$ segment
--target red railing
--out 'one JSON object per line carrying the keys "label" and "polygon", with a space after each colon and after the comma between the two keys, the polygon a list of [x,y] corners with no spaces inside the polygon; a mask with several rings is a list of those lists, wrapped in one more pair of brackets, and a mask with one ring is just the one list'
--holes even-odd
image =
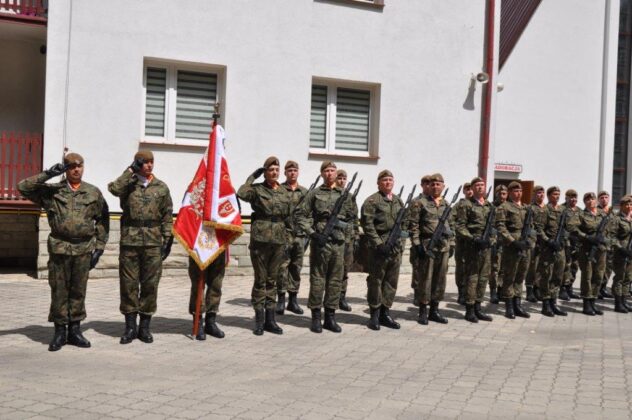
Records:
{"label": "red railing", "polygon": [[0,138],[0,200],[23,200],[17,189],[17,183],[21,180],[27,177],[41,172],[42,168],[42,133],[26,133],[6,132],[2,131]]}
{"label": "red railing", "polygon": [[0,0],[0,13],[4,13],[32,19],[46,19],[47,11],[44,4],[49,2],[43,0]]}

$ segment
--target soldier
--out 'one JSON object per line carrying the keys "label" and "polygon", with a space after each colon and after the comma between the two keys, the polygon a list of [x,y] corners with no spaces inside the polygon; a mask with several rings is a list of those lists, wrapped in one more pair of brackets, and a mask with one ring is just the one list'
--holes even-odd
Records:
{"label": "soldier", "polygon": [[[409,256],[409,260],[412,269],[411,280],[411,287],[413,290],[414,295],[413,302],[414,306],[419,306],[419,292],[418,288],[419,280],[418,276],[419,272],[417,267],[419,260],[414,244],[411,243],[411,247]],[[423,205],[423,198],[430,195],[430,175],[424,175],[421,179],[420,185],[421,187],[421,192],[414,202],[418,205]]]}
{"label": "soldier", "polygon": [[522,186],[518,181],[513,181],[508,185],[509,197],[507,201],[498,207],[496,217],[496,227],[499,238],[503,245],[502,270],[503,274],[502,287],[502,297],[506,304],[505,317],[513,319],[517,316],[527,318],[531,317],[521,306],[522,288],[529,264],[531,244],[530,238],[522,238],[522,232],[528,210],[528,206],[522,203]]}
{"label": "soldier", "polygon": [[[225,273],[226,259],[226,253],[222,252],[204,271],[204,282],[206,286],[206,292],[200,310],[200,314],[198,334],[195,338],[202,341],[206,339],[206,333],[219,339],[224,338],[225,334],[216,324],[216,316],[218,312],[222,293],[222,284]],[[197,263],[189,256],[188,274],[191,281],[191,289],[189,305],[189,311],[192,316],[195,316],[196,305],[198,298],[198,283],[200,276],[200,269]],[[204,321],[203,316],[204,312],[206,314],[204,327],[202,327]]]}
{"label": "soldier", "polygon": [[[173,218],[173,207],[169,189],[166,184],[153,175],[154,157],[152,151],[140,151],[135,154],[133,163],[114,181],[108,184],[108,191],[119,198],[122,211],[119,265],[120,287],[120,312],[125,316],[125,330],[120,340],[120,344],[129,344],[136,338],[146,343],[153,343],[153,337],[150,331],[150,322],[157,309],[157,291],[162,271],[162,263],[170,253],[173,240],[172,230]],[[137,314],[140,314],[140,323],[137,330]]]}
{"label": "soldier", "polygon": [[[359,221],[357,216],[358,212],[357,204],[354,196],[349,196],[350,218],[345,233],[344,268],[340,296],[339,309],[348,312],[352,310],[346,299],[346,295],[348,284],[348,275],[354,260],[354,248],[359,236]],[[347,175],[346,171],[342,169],[338,169],[337,172],[336,183],[339,188],[344,189],[347,183]]]}
{"label": "soldier", "polygon": [[[430,251],[434,253],[434,259],[428,255],[427,248],[430,244],[430,240],[438,226],[440,217],[449,205],[441,196],[444,186],[444,179],[439,173],[430,176],[430,194],[414,202],[411,208],[409,223],[412,235],[412,241],[418,254],[419,301],[420,305],[418,324],[427,325],[429,320],[444,324],[449,321],[439,313],[438,308],[439,303],[444,297],[448,264],[448,259],[454,254],[454,235],[449,226],[449,219],[445,221],[445,233]],[[430,312],[427,311],[427,307],[430,302]]]}
{"label": "soldier", "polygon": [[[461,305],[465,305],[467,285],[467,278],[464,255],[464,249],[466,248],[466,244],[462,237],[456,236],[455,243],[455,252],[454,256],[455,262],[455,281],[458,292],[457,302]],[[469,181],[463,184],[463,196],[455,205],[451,215],[453,219],[453,225],[456,225],[460,207],[466,203],[473,195],[473,191]]]}
{"label": "soldier", "polygon": [[396,293],[404,242],[400,240],[393,246],[386,243],[390,233],[395,225],[398,214],[405,206],[400,197],[393,193],[394,179],[392,172],[388,170],[384,170],[379,173],[377,180],[378,191],[367,198],[362,206],[361,215],[361,223],[364,233],[368,237],[369,253],[369,274],[367,278],[367,298],[371,315],[368,327],[373,330],[380,330],[380,325],[398,330],[401,326],[389,315]]}
{"label": "soldier", "polygon": [[[562,300],[578,299],[581,297],[573,292],[573,286],[579,266],[578,259],[579,245],[576,238],[569,236],[565,244],[565,256],[566,260],[564,274],[564,285],[560,288],[559,297]],[[569,227],[578,223],[580,210],[577,205],[578,195],[574,189],[568,189],[565,194],[565,201],[562,205],[563,209],[568,212],[567,223]]]}
{"label": "soldier", "polygon": [[[58,351],[66,343],[85,348],[92,346],[80,331],[80,322],[86,318],[85,299],[89,270],[95,267],[104,250],[108,238],[109,226],[109,216],[107,204],[98,188],[82,180],[84,168],[84,159],[78,153],[69,153],[64,158],[63,163],[56,164],[49,169],[19,182],[18,189],[23,196],[37,204],[46,211],[51,231],[48,240],[49,259],[48,264],[48,277],[51,290],[51,302],[48,321],[54,323],[54,336],[49,345],[48,351]],[[58,183],[45,183],[49,179],[65,173],[65,178]]]}
{"label": "soldier", "polygon": [[287,310],[296,314],[303,314],[303,310],[299,305],[297,299],[300,286],[300,276],[303,263],[304,247],[306,239],[305,235],[298,229],[294,220],[294,213],[298,204],[303,200],[309,190],[298,184],[299,166],[297,162],[288,159],[284,168],[286,180],[280,185],[285,188],[290,198],[290,214],[288,234],[290,238],[287,253],[279,271],[280,276],[277,281],[277,292],[278,296],[276,310],[277,314],[283,315],[285,307],[285,292],[288,291],[288,299]]}
{"label": "soldier", "polygon": [[[527,301],[534,303],[538,301],[541,297],[539,293],[539,273],[537,270],[540,252],[540,247],[535,244],[531,251],[531,255],[529,267],[526,278],[526,283]],[[533,220],[534,226],[543,226],[545,222],[547,209],[544,201],[545,197],[545,188],[537,184],[534,188],[534,192],[535,196],[531,207],[533,211]]]}
{"label": "soldier", "polygon": [[[565,316],[568,314],[557,306],[557,298],[564,274],[565,256],[565,232],[567,221],[562,225],[562,216],[565,210],[559,203],[560,190],[556,185],[547,189],[546,193],[548,202],[545,208],[544,218],[536,221],[538,234],[539,254],[540,255],[537,267],[539,274],[539,289],[542,300],[542,314],[551,317],[555,315]],[[555,239],[559,237],[559,241]]]}
{"label": "soldier", "polygon": [[481,306],[491,271],[491,247],[496,235],[489,234],[487,239],[484,235],[486,228],[492,229],[494,221],[489,219],[493,206],[485,197],[486,182],[478,176],[471,180],[471,184],[473,195],[458,207],[458,214],[456,218],[456,229],[457,241],[460,240],[463,248],[465,285],[466,290],[465,297],[466,310],[465,319],[476,324],[479,320],[492,321],[492,317],[482,312]]}
{"label": "soldier", "polygon": [[606,265],[607,245],[608,241],[604,235],[599,235],[598,228],[603,218],[607,216],[596,207],[597,202],[595,193],[589,192],[584,195],[583,200],[585,205],[585,209],[579,213],[577,222],[568,227],[572,235],[578,240],[580,247],[578,254],[578,259],[581,272],[581,296],[583,300],[583,313],[590,316],[601,315],[604,313],[595,306],[595,300],[602,282]]}
{"label": "soldier", "polygon": [[[344,252],[346,221],[351,220],[351,208],[346,199],[338,215],[332,214],[336,203],[345,192],[336,184],[337,170],[336,164],[330,161],[324,161],[321,166],[320,170],[323,183],[308,194],[296,212],[296,220],[301,230],[311,238],[310,260],[310,287],[308,303],[312,316],[311,331],[315,333],[321,333],[323,328],[337,333],[341,332],[341,327],[336,323],[335,312],[340,302],[340,291],[344,267]],[[339,222],[327,237],[322,231],[326,226],[329,219],[338,216]],[[324,305],[325,311],[325,321],[321,326],[321,309]]]}
{"label": "soldier", "polygon": [[615,311],[621,313],[627,313],[632,310],[632,306],[628,305],[626,300],[632,275],[632,264],[630,264],[632,257],[632,195],[626,195],[621,198],[620,203],[620,212],[614,217],[613,230],[612,229],[614,250],[613,265],[615,275],[612,289],[615,301]]}
{"label": "soldier", "polygon": [[[491,271],[489,283],[490,295],[490,303],[495,304],[499,304],[499,296],[501,295],[502,277],[501,267],[502,247],[501,241],[497,241],[492,245],[491,252]],[[508,191],[506,186],[501,184],[496,187],[494,192],[495,194],[493,205],[497,208],[505,202],[506,202],[508,195]]]}
{"label": "soldier", "polygon": [[[609,298],[613,298],[613,295],[607,290],[607,284],[613,272],[613,251],[609,245],[608,249],[606,261],[605,275],[600,288],[598,296],[599,299]],[[610,194],[606,191],[600,191],[598,194],[598,208],[607,215],[611,213],[613,209],[610,205]],[[616,220],[613,216],[608,230],[609,231],[613,230]]]}
{"label": "soldier", "polygon": [[[255,274],[251,297],[251,301],[255,312],[255,328],[252,333],[259,336],[263,334],[264,330],[276,334],[282,334],[283,330],[278,325],[275,320],[276,285],[287,250],[290,208],[290,195],[285,187],[281,186],[278,181],[280,168],[279,161],[276,157],[272,156],[265,160],[263,167],[256,170],[247,179],[245,184],[240,187],[237,194],[240,199],[250,203],[253,211],[249,246],[251,259]],[[264,173],[264,182],[260,183],[253,182]]]}

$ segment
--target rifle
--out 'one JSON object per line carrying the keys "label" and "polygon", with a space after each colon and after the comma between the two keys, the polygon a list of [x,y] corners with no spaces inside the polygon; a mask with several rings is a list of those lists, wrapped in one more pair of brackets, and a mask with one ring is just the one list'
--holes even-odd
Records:
{"label": "rifle", "polygon": [[492,186],[491,185],[488,189],[488,190],[485,196],[485,199],[488,200],[492,190]]}
{"label": "rifle", "polygon": [[437,242],[442,238],[445,228],[445,223],[447,220],[454,204],[457,200],[462,187],[460,185],[458,189],[454,195],[452,200],[449,205],[447,205],[444,211],[439,220],[438,224],[433,233],[429,243],[426,250],[426,254],[431,258],[435,258],[434,254],[433,249]]}
{"label": "rifle", "polygon": [[[490,244],[492,240],[490,240],[493,229],[493,224],[495,219],[495,215],[496,209],[494,205],[490,205],[491,208],[486,220],[486,223],[483,232],[481,236],[481,240],[483,244]],[[481,254],[491,245],[487,245],[479,250],[479,254]]]}
{"label": "rifle", "polygon": [[414,193],[416,188],[415,184],[407,199],[403,207],[399,211],[396,218],[394,226],[393,226],[385,243],[390,250],[394,249],[395,246],[402,236],[402,231],[401,226],[403,218],[413,199]]}
{"label": "rifle", "polygon": [[[442,197],[444,200],[447,195],[449,190],[449,186],[444,192],[444,195],[443,193]],[[459,189],[460,191],[460,188]]]}
{"label": "rifle", "polygon": [[558,226],[558,230],[555,237],[554,241],[555,247],[555,254],[559,253],[562,248],[562,239],[564,238],[565,234],[566,219],[568,217],[566,209],[562,213],[559,220]]}
{"label": "rifle", "polygon": [[404,187],[403,184],[398,195],[397,195],[401,200],[403,192],[404,191]]}
{"label": "rifle", "polygon": [[355,200],[358,194],[363,182],[361,179],[356,189],[353,193],[352,195],[352,199]]}
{"label": "rifle", "polygon": [[603,232],[610,217],[610,214],[607,214],[601,221],[599,225],[595,234],[598,240],[598,244],[592,244],[589,255],[589,260],[596,264],[596,253],[598,249],[599,244],[605,243],[605,239],[603,233]]}
{"label": "rifle", "polygon": [[299,200],[296,205],[294,209],[296,210],[298,208],[309,192],[311,192],[317,185],[321,177],[322,176],[318,175],[317,176],[314,182],[314,183],[311,184],[306,194],[303,195]]}
{"label": "rifle", "polygon": [[[533,218],[533,208],[529,205],[527,208],[527,213],[525,217],[520,237],[520,241],[526,242],[528,237],[531,235],[531,226]],[[526,254],[526,250],[520,250],[519,255],[520,257],[524,257]]]}
{"label": "rifle", "polygon": [[632,234],[631,234],[626,247],[627,252],[626,252],[624,260],[624,273],[628,272],[627,271],[630,258],[629,253],[630,255],[630,251],[632,251]]}
{"label": "rifle", "polygon": [[[323,230],[321,234],[326,240],[330,237],[332,233],[334,228],[343,224],[345,224],[338,219],[339,214],[342,209],[344,203],[348,197],[351,189],[352,188],[357,176],[357,171],[353,176],[351,181],[347,185],[345,189],[341,195],[336,201],[333,208],[331,213]],[[306,250],[310,242],[309,237],[304,246],[304,250]]]}

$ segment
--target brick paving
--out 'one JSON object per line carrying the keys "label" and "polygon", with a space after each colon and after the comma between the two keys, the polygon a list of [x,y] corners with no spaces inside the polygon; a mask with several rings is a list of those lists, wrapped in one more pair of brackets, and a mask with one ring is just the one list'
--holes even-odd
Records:
{"label": "brick paving", "polygon": [[[20,274],[1,274],[0,287],[0,419],[45,418],[83,419],[102,418],[159,419],[163,418],[276,419],[372,418],[377,419],[464,418],[556,418],[630,418],[632,406],[632,316],[612,313],[610,300],[604,317],[583,317],[579,301],[563,305],[570,313],[568,317],[545,318],[538,314],[538,305],[529,306],[532,318],[509,320],[502,317],[502,306],[485,305],[494,318],[492,323],[469,324],[462,319],[462,308],[455,303],[453,280],[449,279],[448,301],[442,304],[444,314],[450,318],[447,326],[434,324],[424,327],[416,323],[417,310],[412,306],[408,275],[402,277],[393,313],[403,326],[401,330],[370,331],[365,325],[367,320],[364,274],[352,274],[349,292],[353,313],[338,313],[344,333],[336,334],[326,331],[319,335],[309,332],[309,314],[277,317],[285,335],[252,335],[253,313],[249,305],[250,277],[225,278],[223,300],[217,320],[227,335],[223,341],[209,337],[204,343],[190,340],[191,321],[187,313],[189,279],[164,277],[160,285],[158,313],[153,322],[154,344],[149,345],[136,341],[126,347],[118,343],[124,320],[118,312],[118,279],[96,279],[89,282],[87,302],[88,319],[83,324],[86,337],[92,341],[91,350],[66,346],[56,354],[46,351],[53,327],[46,322],[49,299],[48,283]],[[307,287],[299,294],[301,306],[306,304]]]}

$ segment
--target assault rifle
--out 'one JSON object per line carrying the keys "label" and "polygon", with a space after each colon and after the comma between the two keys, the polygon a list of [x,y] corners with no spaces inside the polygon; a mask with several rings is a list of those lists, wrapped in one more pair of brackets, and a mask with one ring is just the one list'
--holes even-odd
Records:
{"label": "assault rifle", "polygon": [[563,247],[562,241],[565,236],[565,232],[566,222],[568,215],[566,209],[562,213],[559,220],[558,226],[558,230],[555,237],[553,244],[554,244],[554,250],[556,254],[560,252]]}
{"label": "assault rifle", "polygon": [[609,220],[611,213],[610,213],[603,217],[599,225],[595,234],[596,242],[591,245],[589,256],[589,260],[595,263],[596,261],[596,253],[600,244],[606,244],[606,239],[603,234],[606,227],[606,225]]}
{"label": "assault rifle", "polygon": [[317,176],[315,180],[310,186],[306,194],[303,195],[299,200],[295,207],[295,209],[297,209],[305,198],[309,192],[311,192],[317,185],[321,177],[322,176],[318,175]]}
{"label": "assault rifle", "polygon": [[495,214],[496,210],[495,206],[490,205],[491,208],[486,220],[486,223],[480,241],[482,245],[480,251],[479,249],[479,254],[482,254],[491,244],[491,235],[493,230],[493,226],[495,218]]}
{"label": "assault rifle", "polygon": [[[533,208],[529,205],[527,208],[527,213],[525,217],[521,233],[519,241],[526,242],[531,235],[531,226],[533,219]],[[524,257],[526,254],[526,249],[521,249],[518,256]]]}
{"label": "assault rifle", "polygon": [[626,247],[626,251],[624,261],[624,271],[622,272],[626,273],[627,271],[630,258],[630,254],[632,253],[632,235],[630,235],[630,238]]}
{"label": "assault rifle", "polygon": [[426,254],[431,258],[435,258],[434,254],[433,249],[438,242],[443,236],[445,228],[445,224],[449,216],[452,209],[452,205],[457,201],[459,194],[461,190],[461,185],[458,189],[454,195],[452,200],[449,205],[447,205],[442,214],[429,242],[426,250]]}
{"label": "assault rifle", "polygon": [[401,199],[404,191],[404,186],[402,186],[400,190],[399,194],[396,195]]}
{"label": "assault rifle", "polygon": [[394,226],[393,226],[385,243],[389,250],[393,250],[398,242],[402,237],[402,231],[401,227],[403,219],[407,210],[412,202],[414,194],[416,187],[415,185],[409,195],[403,207],[399,211],[396,218]]}
{"label": "assault rifle", "polygon": [[360,180],[360,181],[356,189],[353,193],[352,195],[352,199],[355,200],[362,186],[363,180]]}

